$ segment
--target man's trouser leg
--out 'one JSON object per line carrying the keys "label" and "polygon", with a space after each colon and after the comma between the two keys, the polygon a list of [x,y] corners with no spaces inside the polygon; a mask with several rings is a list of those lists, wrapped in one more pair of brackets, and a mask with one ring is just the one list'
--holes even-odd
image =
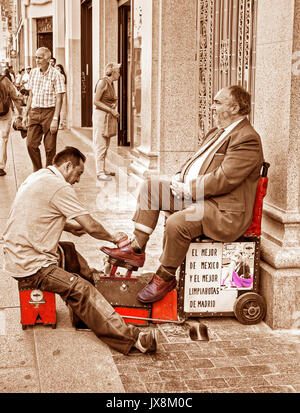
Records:
{"label": "man's trouser leg", "polygon": [[135,222],[135,227],[134,234],[141,249],[144,249],[149,238],[156,226],[158,221],[160,211],[165,211],[172,212],[180,210],[184,208],[187,201],[177,200],[173,195],[170,188],[170,181],[158,178],[152,178],[144,181],[140,189],[136,211],[133,217],[133,221]]}
{"label": "man's trouser leg", "polygon": [[6,167],[7,157],[7,145],[11,126],[12,118],[12,113],[11,108],[8,113],[5,115],[0,117],[0,169],[4,169]]}
{"label": "man's trouser leg", "polygon": [[[58,250],[60,257],[59,267],[63,268],[68,272],[78,274],[85,279],[90,282],[94,285],[93,273],[95,270],[89,267],[88,263],[82,255],[77,251],[73,242],[65,241],[60,241],[59,244],[59,250]],[[60,247],[63,251],[61,254]]]}
{"label": "man's trouser leg", "polygon": [[170,189],[170,182],[162,179],[156,178],[146,181],[142,184],[138,201],[137,209],[133,219],[135,223],[135,229],[134,234],[140,247],[144,248],[148,240],[150,235],[156,227],[160,210],[165,211],[172,212],[172,215],[167,219],[164,234],[163,252],[160,258],[161,264],[156,273],[167,282],[174,278],[177,267],[183,262],[192,239],[202,234],[202,221],[201,204],[192,204],[192,201],[179,199],[175,198]]}
{"label": "man's trouser leg", "polygon": [[21,288],[25,285],[30,288],[34,288],[59,294],[66,303],[71,307],[74,312],[95,334],[99,338],[111,347],[122,353],[127,354],[130,350],[137,340],[140,331],[136,326],[126,324],[123,319],[114,309],[94,286],[76,274],[67,272],[56,265],[49,265],[51,266],[42,268],[34,275],[19,282]]}
{"label": "man's trouser leg", "polygon": [[193,205],[181,211],[174,212],[171,216],[168,217],[165,227],[163,245],[163,251],[160,257],[161,266],[158,268],[157,273],[160,277],[166,281],[170,280],[170,273],[175,275],[176,270],[183,262],[187,253],[191,240],[203,234],[202,221],[202,216],[200,212],[199,216],[199,220],[189,220],[190,216],[196,217],[197,212],[194,212],[197,204]]}
{"label": "man's trouser leg", "polygon": [[93,113],[93,146],[95,155],[96,167],[96,175],[99,176],[105,173],[105,160],[110,143],[110,138],[106,138],[103,136],[104,130],[104,122],[106,114],[104,111],[96,109]]}
{"label": "man's trouser leg", "polygon": [[56,150],[56,134],[52,135],[50,132],[50,126],[53,116],[54,112],[54,108],[32,108],[29,113],[29,120],[27,136],[27,149],[32,162],[34,171],[36,171],[42,168],[42,164],[40,151],[39,147],[44,134],[44,142],[46,154],[46,166],[52,164],[52,160],[55,154]]}

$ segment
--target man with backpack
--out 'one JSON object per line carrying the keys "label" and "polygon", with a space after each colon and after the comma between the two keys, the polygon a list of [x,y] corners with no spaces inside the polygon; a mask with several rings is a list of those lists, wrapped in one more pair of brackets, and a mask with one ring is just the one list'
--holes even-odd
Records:
{"label": "man with backpack", "polygon": [[0,176],[6,175],[5,169],[7,158],[7,144],[9,136],[12,121],[13,105],[12,101],[14,103],[19,115],[17,121],[22,124],[22,109],[17,92],[11,81],[3,74],[0,78]]}

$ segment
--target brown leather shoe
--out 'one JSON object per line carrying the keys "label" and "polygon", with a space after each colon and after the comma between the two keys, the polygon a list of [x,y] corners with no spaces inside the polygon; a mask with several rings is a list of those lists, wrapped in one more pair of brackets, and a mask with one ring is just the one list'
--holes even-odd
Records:
{"label": "brown leather shoe", "polygon": [[110,256],[108,257],[115,259],[116,261],[114,264],[119,266],[130,265],[135,268],[143,266],[145,261],[145,254],[143,253],[136,253],[131,246],[132,245],[128,245],[122,248],[115,248],[101,247],[101,251],[108,255]]}
{"label": "brown leather shoe", "polygon": [[6,172],[2,169],[0,169],[0,176],[5,176],[6,174]]}
{"label": "brown leather shoe", "polygon": [[137,297],[141,302],[146,303],[150,303],[155,302],[160,300],[169,292],[176,288],[176,283],[177,285],[176,279],[167,282],[163,280],[155,273],[152,279],[149,284],[148,284],[139,292]]}

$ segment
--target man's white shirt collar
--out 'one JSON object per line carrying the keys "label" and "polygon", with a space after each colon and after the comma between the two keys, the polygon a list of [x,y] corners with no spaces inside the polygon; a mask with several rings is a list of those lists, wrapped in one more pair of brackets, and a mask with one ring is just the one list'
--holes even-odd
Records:
{"label": "man's white shirt collar", "polygon": [[232,131],[241,121],[245,119],[244,117],[234,122],[225,128],[223,134],[227,134],[226,135]]}

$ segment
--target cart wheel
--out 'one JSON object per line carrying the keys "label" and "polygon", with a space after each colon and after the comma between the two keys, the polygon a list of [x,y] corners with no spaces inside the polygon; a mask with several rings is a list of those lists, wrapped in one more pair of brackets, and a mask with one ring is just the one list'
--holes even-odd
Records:
{"label": "cart wheel", "polygon": [[247,325],[259,323],[264,317],[266,313],[266,304],[264,298],[258,294],[249,292],[242,295],[238,297],[234,304],[234,313],[239,322],[243,324],[249,324]]}

